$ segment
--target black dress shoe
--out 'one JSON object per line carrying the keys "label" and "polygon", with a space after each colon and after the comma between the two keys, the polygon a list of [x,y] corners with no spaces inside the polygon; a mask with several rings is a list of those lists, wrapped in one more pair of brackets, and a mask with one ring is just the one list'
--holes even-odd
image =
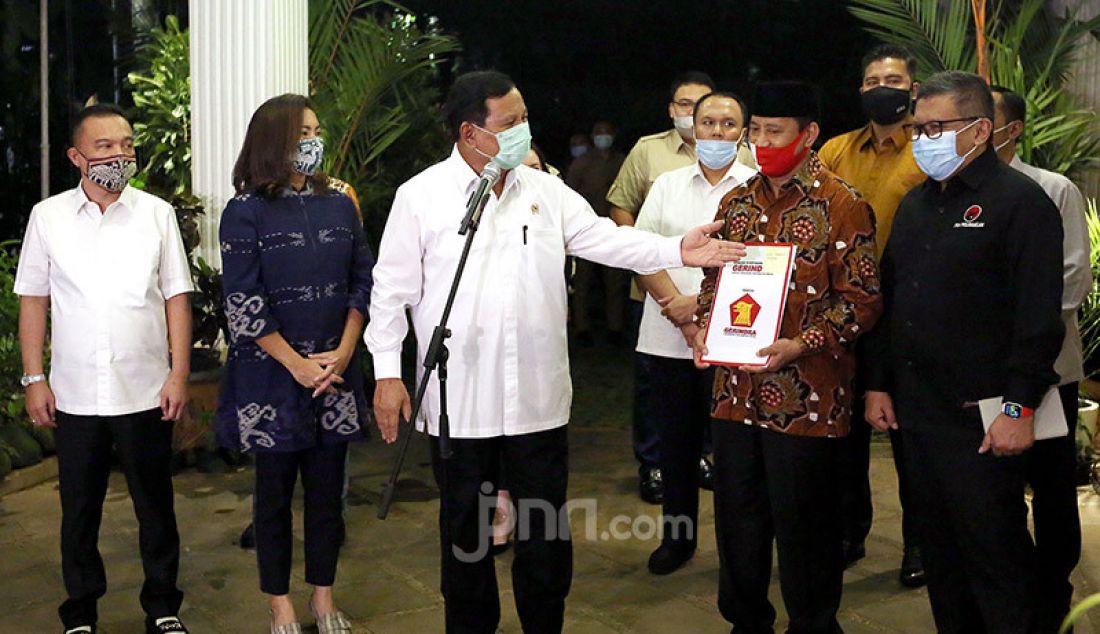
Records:
{"label": "black dress shoe", "polygon": [[651,573],[657,575],[667,575],[680,568],[692,558],[695,551],[695,547],[685,547],[662,543],[651,555],[648,561],[648,568]]}
{"label": "black dress shoe", "polygon": [[848,542],[846,539],[843,543],[844,561],[844,566],[846,570],[858,561],[862,559],[866,556],[865,543],[862,541],[856,543]]}
{"label": "black dress shoe", "polygon": [[699,469],[699,485],[701,489],[712,491],[714,490],[714,467],[710,460],[705,456],[700,458]]}
{"label": "black dress shoe", "polygon": [[906,546],[904,553],[899,576],[899,580],[902,585],[911,588],[918,588],[926,584],[925,573],[919,548],[915,546]]}
{"label": "black dress shoe", "polygon": [[239,539],[239,546],[243,549],[254,549],[256,545],[255,540],[254,524],[250,523],[242,532]]}
{"label": "black dress shoe", "polygon": [[640,497],[645,501],[651,504],[659,504],[663,503],[664,491],[660,469],[655,467],[649,467],[641,469],[640,474],[639,489]]}

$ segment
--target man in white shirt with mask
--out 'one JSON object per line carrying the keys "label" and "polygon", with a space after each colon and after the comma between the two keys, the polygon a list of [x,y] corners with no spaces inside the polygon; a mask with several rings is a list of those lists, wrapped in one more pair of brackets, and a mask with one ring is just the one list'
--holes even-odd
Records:
{"label": "man in white shirt with mask", "polygon": [[[147,634],[187,633],[178,617],[183,595],[177,586],[180,546],[174,507],[170,464],[173,426],[186,404],[191,345],[190,269],[172,205],[127,184],[137,171],[132,127],[118,106],[97,103],[76,114],[68,158],[82,173],[78,186],[40,202],[31,210],[13,291],[20,296],[19,336],[23,362],[27,412],[35,425],[55,428],[61,508],[61,565],[67,598],[57,611],[67,634],[96,634],[99,600],[107,590],[107,579],[97,541],[113,454],[118,456],[140,529],[139,547],[145,578],[140,594]],[[44,372],[46,332],[50,332],[49,377]]]}
{"label": "man in white shirt with mask", "polygon": [[[1077,310],[1087,297],[1093,284],[1090,265],[1090,244],[1085,214],[1086,204],[1080,189],[1066,176],[1026,164],[1016,153],[1017,140],[1023,133],[1026,122],[1026,102],[1021,96],[1004,87],[992,86],[995,108],[993,142],[998,158],[1038,183],[1057,206],[1061,214],[1063,233],[1063,274],[1062,319],[1065,330],[1062,347],[1053,367],[1059,376],[1059,392],[1067,420],[1076,421],[1078,386],[1084,376],[1082,347],[1077,320]],[[1076,447],[1074,433],[1066,436],[1037,440],[1027,454],[1026,477],[1033,493],[1032,508],[1035,530],[1036,557],[1040,591],[1039,620],[1043,631],[1056,631],[1069,609],[1073,592],[1070,575],[1080,559],[1081,534],[1076,485]]]}
{"label": "man in white shirt with mask", "polygon": [[[696,297],[704,275],[701,269],[685,267],[637,277],[638,285],[647,295],[638,336],[637,352],[642,355],[661,389],[651,392],[647,408],[656,421],[660,450],[660,467],[664,484],[662,543],[649,559],[648,568],[652,574],[669,574],[692,558],[697,542],[699,487],[698,459],[703,447],[705,430],[710,421],[709,407],[714,372],[695,368],[690,344],[698,331],[694,316],[698,308]],[[712,92],[698,99],[694,112],[694,134],[697,163],[667,172],[657,177],[638,215],[636,228],[664,235],[676,235],[714,218],[724,194],[751,178],[757,171],[735,161],[745,136],[747,113],[743,100],[729,92]]]}
{"label": "man in white shirt with mask", "polygon": [[521,166],[530,144],[527,110],[520,92],[506,75],[493,71],[478,71],[457,78],[443,109],[455,146],[450,157],[415,176],[399,188],[383,236],[374,275],[370,323],[364,337],[373,356],[377,381],[374,411],[384,440],[396,441],[399,412],[410,416],[410,397],[401,380],[400,352],[407,330],[406,307],[410,307],[421,359],[440,317],[465,239],[457,233],[468,199],[490,159],[505,170],[485,208],[450,318],[448,402],[452,458],[441,459],[438,438],[440,395],[436,376],[429,386],[423,410],[432,443],[433,468],[443,490],[440,525],[443,529],[442,580],[447,632],[495,632],[500,612],[494,563],[489,553],[491,533],[489,508],[495,503],[498,472],[504,469],[518,513],[512,581],[520,619],[525,632],[560,632],[572,573],[572,549],[564,514],[567,480],[567,424],[572,396],[566,342],[566,288],[562,271],[567,254],[647,272],[679,266],[712,266],[741,257],[744,246],[707,237],[720,226],[713,223],[690,231],[683,237],[660,237],[600,219],[582,197],[555,177]]}

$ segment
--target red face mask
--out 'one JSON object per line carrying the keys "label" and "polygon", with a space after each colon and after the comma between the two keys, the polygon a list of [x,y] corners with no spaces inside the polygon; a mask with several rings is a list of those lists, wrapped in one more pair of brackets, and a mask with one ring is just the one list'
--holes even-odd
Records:
{"label": "red face mask", "polygon": [[795,155],[794,149],[804,138],[806,131],[802,131],[796,139],[786,146],[782,147],[770,147],[756,146],[756,159],[760,172],[766,176],[771,177],[783,176],[791,172],[805,157],[811,148],[807,147]]}

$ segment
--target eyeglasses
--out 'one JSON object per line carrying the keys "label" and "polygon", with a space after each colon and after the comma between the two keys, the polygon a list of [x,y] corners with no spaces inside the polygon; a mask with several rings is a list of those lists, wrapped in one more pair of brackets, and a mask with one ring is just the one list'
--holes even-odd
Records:
{"label": "eyeglasses", "polygon": [[968,121],[973,121],[983,118],[976,116],[967,117],[938,121],[932,121],[922,124],[906,124],[903,126],[910,135],[913,141],[918,140],[922,134],[928,138],[933,140],[939,138],[943,132],[943,126],[946,124]]}
{"label": "eyeglasses", "polygon": [[680,108],[689,109],[687,108],[694,109],[696,104],[696,100],[685,98],[682,99],[674,100],[670,103]]}

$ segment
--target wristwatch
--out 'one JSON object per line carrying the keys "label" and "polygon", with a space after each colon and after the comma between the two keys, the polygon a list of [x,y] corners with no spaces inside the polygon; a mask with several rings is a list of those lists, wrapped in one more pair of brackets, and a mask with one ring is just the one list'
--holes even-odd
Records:
{"label": "wristwatch", "polygon": [[37,374],[35,375],[23,375],[20,380],[20,383],[23,388],[25,388],[35,383],[41,382],[46,380],[46,374]]}
{"label": "wristwatch", "polygon": [[1011,418],[1017,419],[1025,417],[1030,417],[1034,415],[1034,409],[1025,407],[1018,403],[1005,401],[1002,406],[1002,413]]}

